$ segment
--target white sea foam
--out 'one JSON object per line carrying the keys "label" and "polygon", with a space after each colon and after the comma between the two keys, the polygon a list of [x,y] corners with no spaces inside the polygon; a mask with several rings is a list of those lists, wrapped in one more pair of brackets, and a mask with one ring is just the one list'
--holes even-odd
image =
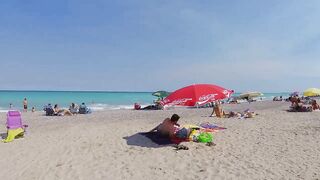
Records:
{"label": "white sea foam", "polygon": [[[91,104],[87,106],[93,111],[97,111],[110,110],[125,109],[133,109],[133,105],[118,105],[102,104]],[[146,105],[141,105],[144,106]]]}
{"label": "white sea foam", "polygon": [[[10,110],[5,108],[0,107],[0,113],[6,113]],[[10,109],[13,110],[17,110],[15,109]]]}

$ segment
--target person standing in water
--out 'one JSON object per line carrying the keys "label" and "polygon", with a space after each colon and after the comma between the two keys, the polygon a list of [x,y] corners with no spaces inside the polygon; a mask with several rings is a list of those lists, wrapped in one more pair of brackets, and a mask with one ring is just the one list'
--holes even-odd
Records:
{"label": "person standing in water", "polygon": [[27,98],[24,98],[23,102],[23,106],[24,112],[27,112],[28,106]]}

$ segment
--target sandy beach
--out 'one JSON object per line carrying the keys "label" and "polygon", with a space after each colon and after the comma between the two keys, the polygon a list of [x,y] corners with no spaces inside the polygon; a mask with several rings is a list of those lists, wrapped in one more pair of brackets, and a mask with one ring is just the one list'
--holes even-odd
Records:
{"label": "sandy beach", "polygon": [[[289,102],[261,102],[223,105],[225,110],[243,111],[248,108],[260,114],[252,119],[223,118],[209,117],[212,108],[194,109],[175,109],[159,111],[112,110],[97,112],[87,115],[77,115],[69,117],[46,117],[42,112],[30,113],[23,113],[24,124],[28,124],[27,133],[23,139],[17,139],[10,143],[0,143],[0,153],[2,154],[0,164],[0,179],[12,180],[37,179],[41,180],[52,179],[130,179],[134,180],[143,179],[236,179],[320,179],[320,112],[298,113],[287,112]],[[200,143],[188,142],[182,143],[190,149],[177,151],[171,146],[159,146],[137,133],[148,131],[161,122],[165,117],[169,117],[174,113],[181,115],[180,124],[199,124],[203,122],[210,122],[228,129],[214,133],[214,142],[217,146],[208,146]],[[0,113],[0,131],[3,137],[6,131],[5,122],[5,113]]]}

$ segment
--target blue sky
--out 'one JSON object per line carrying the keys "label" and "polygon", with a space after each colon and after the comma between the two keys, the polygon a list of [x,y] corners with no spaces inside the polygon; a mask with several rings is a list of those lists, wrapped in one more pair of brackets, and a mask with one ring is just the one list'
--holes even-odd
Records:
{"label": "blue sky", "polygon": [[304,90],[309,87],[320,87],[320,1],[316,0],[271,0],[265,1],[243,0],[233,1],[229,0],[123,0],[119,1],[97,0],[27,0],[7,0],[0,3],[0,81],[0,89],[57,90],[96,90],[119,91],[151,91],[161,89],[172,90],[195,83],[213,83],[239,92],[253,90],[271,92]]}

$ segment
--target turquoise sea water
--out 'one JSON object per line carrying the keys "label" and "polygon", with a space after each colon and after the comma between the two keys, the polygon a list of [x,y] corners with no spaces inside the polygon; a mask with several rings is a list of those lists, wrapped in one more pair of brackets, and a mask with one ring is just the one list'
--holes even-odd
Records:
{"label": "turquoise sea water", "polygon": [[[29,110],[34,107],[38,110],[42,109],[44,105],[49,103],[53,104],[58,104],[62,107],[67,107],[73,102],[77,104],[84,102],[90,107],[94,110],[115,109],[128,109],[132,108],[134,103],[137,102],[143,105],[151,104],[156,97],[152,96],[150,92],[93,92],[71,91],[0,91],[0,111],[4,112],[8,110],[10,102],[12,104],[14,109],[22,109],[22,100],[27,97]],[[271,99],[275,96],[281,96],[287,97],[290,93],[264,93],[263,100]],[[239,93],[235,93],[234,96],[239,95]]]}

